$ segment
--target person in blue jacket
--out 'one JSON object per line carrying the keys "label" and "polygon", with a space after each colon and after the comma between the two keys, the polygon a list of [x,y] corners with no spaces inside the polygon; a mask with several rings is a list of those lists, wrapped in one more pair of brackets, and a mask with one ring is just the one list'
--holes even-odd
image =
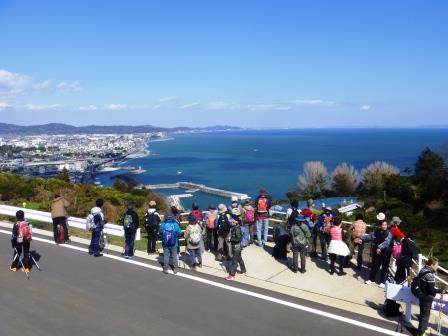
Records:
{"label": "person in blue jacket", "polygon": [[162,238],[163,256],[163,273],[168,274],[169,264],[170,256],[172,260],[172,265],[173,273],[176,274],[178,266],[178,250],[179,238],[181,235],[181,230],[179,224],[171,211],[167,211],[169,212],[165,213],[164,220],[159,229],[159,234]]}

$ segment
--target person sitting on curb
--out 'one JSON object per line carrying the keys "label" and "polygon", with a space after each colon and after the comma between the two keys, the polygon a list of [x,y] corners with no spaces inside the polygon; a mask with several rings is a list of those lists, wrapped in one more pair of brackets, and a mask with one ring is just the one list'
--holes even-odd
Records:
{"label": "person sitting on curb", "polygon": [[202,259],[200,245],[202,238],[202,229],[196,218],[194,216],[190,215],[188,219],[189,223],[185,231],[184,236],[186,243],[187,249],[189,256],[189,264],[190,268],[195,269],[197,265],[198,267],[202,267]]}
{"label": "person sitting on curb", "polygon": [[[232,261],[230,267],[230,271],[227,277],[224,278],[227,280],[234,280],[237,271],[238,263],[240,266],[240,273],[246,276],[246,269],[245,264],[242,257],[242,246],[241,248],[242,235],[240,221],[235,220],[231,222],[231,227],[229,237],[232,253]],[[240,211],[238,208],[234,208],[235,213],[236,215],[240,213]]]}
{"label": "person sitting on curb", "polygon": [[301,266],[300,273],[306,273],[306,257],[308,246],[308,240],[311,236],[311,233],[309,229],[304,216],[298,215],[295,220],[291,227],[291,237],[293,256],[292,271],[297,274],[298,268],[298,256],[300,253]]}
{"label": "person sitting on curb", "polygon": [[168,270],[170,265],[170,259],[172,260],[172,264],[173,273],[176,274],[178,267],[178,250],[179,238],[181,234],[181,230],[179,224],[176,220],[172,212],[166,212],[164,217],[164,221],[160,227],[159,234],[162,238],[163,254],[163,273],[168,274]]}

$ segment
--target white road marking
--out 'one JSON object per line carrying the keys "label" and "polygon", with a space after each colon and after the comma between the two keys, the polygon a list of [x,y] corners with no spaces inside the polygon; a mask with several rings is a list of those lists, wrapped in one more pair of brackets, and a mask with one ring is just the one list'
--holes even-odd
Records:
{"label": "white road marking", "polygon": [[[235,292],[270,302],[275,303],[292,308],[328,318],[356,326],[381,333],[387,335],[391,335],[398,336],[403,334],[356,320],[320,310],[291,302],[266,295],[227,285],[188,274],[180,272],[178,271],[177,276],[199,282],[223,289]],[[103,254],[104,257],[135,265],[153,270],[162,271],[162,267],[156,266],[133,260],[123,258],[118,256],[107,254]],[[88,249],[72,245],[62,244],[59,246],[83,252],[88,252]],[[54,245],[56,245],[55,241],[37,237],[33,237],[34,240]],[[0,233],[11,234],[11,231],[1,230],[0,228]]]}

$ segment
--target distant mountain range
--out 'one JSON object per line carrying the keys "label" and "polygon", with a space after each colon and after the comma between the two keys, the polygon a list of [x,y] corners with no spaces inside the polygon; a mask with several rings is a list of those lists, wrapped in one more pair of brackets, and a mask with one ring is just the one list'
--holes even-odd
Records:
{"label": "distant mountain range", "polygon": [[53,123],[41,125],[27,126],[16,125],[12,124],[0,123],[0,135],[19,135],[34,135],[47,134],[51,135],[58,134],[134,134],[141,133],[164,132],[177,132],[200,131],[211,131],[234,130],[241,129],[237,127],[220,125],[207,127],[180,127],[168,128],[149,125],[137,126],[102,126],[92,125],[79,127],[60,123]]}

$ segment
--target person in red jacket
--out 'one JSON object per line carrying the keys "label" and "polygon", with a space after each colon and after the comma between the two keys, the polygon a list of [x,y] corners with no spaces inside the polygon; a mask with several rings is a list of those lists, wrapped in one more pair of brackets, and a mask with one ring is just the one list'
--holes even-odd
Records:
{"label": "person in red jacket", "polygon": [[395,240],[400,241],[405,238],[405,234],[399,229],[399,225],[400,225],[402,221],[399,217],[396,216],[392,218],[390,230],[389,230]]}

